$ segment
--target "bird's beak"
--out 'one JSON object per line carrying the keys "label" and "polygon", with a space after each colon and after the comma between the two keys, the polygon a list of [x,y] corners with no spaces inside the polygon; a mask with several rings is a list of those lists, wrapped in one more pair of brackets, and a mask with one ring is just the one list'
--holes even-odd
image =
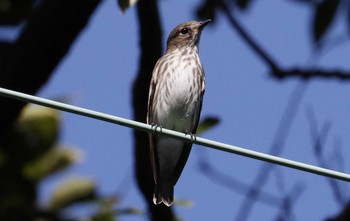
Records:
{"label": "bird's beak", "polygon": [[211,23],[211,19],[210,19],[203,21],[199,22],[200,24],[199,29],[202,30],[210,21]]}

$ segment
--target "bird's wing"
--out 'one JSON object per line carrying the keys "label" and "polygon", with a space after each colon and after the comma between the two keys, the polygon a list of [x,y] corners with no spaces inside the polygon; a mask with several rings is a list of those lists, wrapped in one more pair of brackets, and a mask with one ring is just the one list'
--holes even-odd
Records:
{"label": "bird's wing", "polygon": [[[153,105],[152,105],[155,99],[155,93],[159,77],[156,73],[158,73],[158,69],[159,65],[157,65],[159,61],[160,62],[160,58],[155,66],[155,69],[153,70],[152,77],[150,85],[148,102],[147,115],[147,124],[153,125],[153,118],[154,114]],[[149,133],[150,147],[150,156],[153,175],[155,183],[157,183],[157,180],[159,176],[159,169],[157,151],[155,150],[156,138],[157,134]]]}

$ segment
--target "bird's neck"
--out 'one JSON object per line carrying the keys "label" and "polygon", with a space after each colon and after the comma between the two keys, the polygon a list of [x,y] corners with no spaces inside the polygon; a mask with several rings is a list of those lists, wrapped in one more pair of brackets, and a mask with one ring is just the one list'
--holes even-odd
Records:
{"label": "bird's neck", "polygon": [[167,48],[166,54],[175,53],[181,53],[185,55],[186,54],[191,54],[195,53],[198,54],[198,46],[196,45],[192,46],[181,47],[173,48]]}

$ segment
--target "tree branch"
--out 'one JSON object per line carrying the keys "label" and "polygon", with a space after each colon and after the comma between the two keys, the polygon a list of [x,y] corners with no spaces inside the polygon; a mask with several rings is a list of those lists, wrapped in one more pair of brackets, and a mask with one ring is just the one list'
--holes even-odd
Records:
{"label": "tree branch", "polygon": [[279,72],[281,71],[279,66],[276,61],[274,61],[270,55],[265,51],[263,49],[248,33],[243,27],[237,20],[231,12],[224,0],[216,0],[219,2],[218,5],[219,7],[223,12],[225,14],[231,25],[248,45],[269,67],[272,71],[273,72]]}
{"label": "tree branch", "polygon": [[[140,43],[140,62],[138,74],[134,82],[133,89],[133,101],[134,119],[141,122],[145,122],[146,120],[148,92],[151,76],[155,63],[162,53],[162,33],[158,9],[157,0],[140,0],[137,5]],[[162,204],[157,206],[153,204],[152,200],[154,188],[154,184],[149,155],[149,143],[148,136],[146,133],[138,131],[134,131],[135,149],[135,170],[138,186],[143,195],[148,207],[150,214],[152,220],[157,221],[168,220],[170,221],[175,219],[171,208],[167,207]]]}
{"label": "tree branch", "polygon": [[[289,100],[285,110],[283,114],[277,129],[276,135],[270,148],[269,153],[278,156],[282,151],[291,127],[295,117],[298,111],[301,101],[305,91],[306,85],[304,82],[301,82],[294,90]],[[263,188],[270,176],[272,171],[276,165],[267,163],[264,163],[260,168],[252,183],[251,187],[249,189],[236,217],[236,221],[237,220],[243,221],[248,219],[248,216],[253,208],[255,202],[260,196]]]}
{"label": "tree branch", "polygon": [[272,58],[272,56],[267,53],[253,38],[244,28],[235,17],[224,0],[216,0],[216,4],[223,12],[226,16],[232,26],[247,44],[264,63],[269,67],[271,76],[277,79],[296,78],[306,80],[312,78],[338,79],[341,80],[350,80],[350,71],[332,70],[311,69],[307,69],[299,67],[289,68],[283,68],[279,65],[277,61]]}
{"label": "tree branch", "polygon": [[306,80],[312,78],[336,79],[341,80],[350,80],[350,72],[338,70],[330,70],[312,69],[292,68],[290,69],[286,69],[279,72],[270,73],[273,75],[273,76],[280,79],[285,78],[300,78]]}
{"label": "tree branch", "polygon": [[[55,68],[67,53],[70,47],[80,32],[86,25],[91,15],[102,0],[78,0],[74,1],[66,0],[43,0],[37,7],[18,39],[8,51],[7,55],[2,57],[0,65],[1,76],[0,79],[0,86],[31,94],[35,94],[46,82]],[[1,109],[0,122],[0,138],[4,136],[6,131],[17,117],[21,109],[25,104],[22,102],[0,97],[0,105]]]}

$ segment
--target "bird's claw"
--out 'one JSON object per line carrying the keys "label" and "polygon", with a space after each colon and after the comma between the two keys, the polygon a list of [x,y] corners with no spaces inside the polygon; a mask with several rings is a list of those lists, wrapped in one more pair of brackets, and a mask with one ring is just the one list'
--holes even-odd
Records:
{"label": "bird's claw", "polygon": [[157,132],[158,128],[160,128],[160,133],[162,130],[162,126],[157,124],[152,123],[151,125],[151,129],[155,132]]}
{"label": "bird's claw", "polygon": [[196,141],[196,135],[191,133],[187,131],[185,131],[185,135],[190,135],[191,141],[192,143]]}

